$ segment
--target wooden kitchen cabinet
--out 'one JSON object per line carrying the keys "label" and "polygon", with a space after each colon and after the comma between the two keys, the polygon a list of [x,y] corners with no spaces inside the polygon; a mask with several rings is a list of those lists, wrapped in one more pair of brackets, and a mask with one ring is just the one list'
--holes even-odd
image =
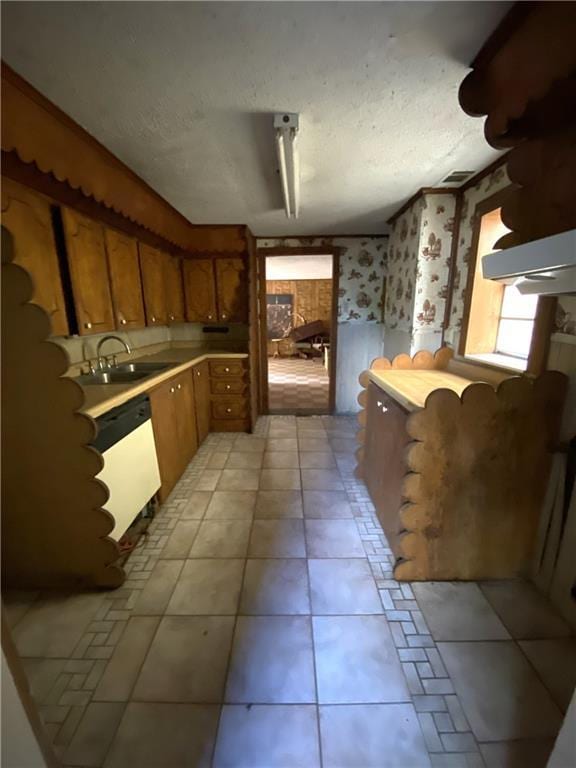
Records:
{"label": "wooden kitchen cabinet", "polygon": [[62,208],[62,218],[66,248],[79,334],[84,335],[105,332],[115,329],[115,323],[103,227],[97,222],[67,208]]}
{"label": "wooden kitchen cabinet", "polygon": [[186,319],[190,322],[212,323],[218,321],[218,313],[216,301],[216,287],[214,263],[213,259],[184,259],[183,265],[186,311]]}
{"label": "wooden kitchen cabinet", "polygon": [[410,439],[406,429],[406,423],[409,413],[371,381],[368,388],[367,420],[371,427],[366,431],[365,454],[365,481],[388,540],[396,541],[399,533],[399,521],[398,512],[402,503],[402,486],[407,470],[405,455],[406,447]]}
{"label": "wooden kitchen cabinet", "polygon": [[164,256],[165,286],[168,320],[170,323],[185,322],[185,317],[184,296],[181,263],[177,257],[166,254]]}
{"label": "wooden kitchen cabinet", "polygon": [[53,335],[68,335],[69,330],[57,252],[53,229],[50,202],[45,198],[8,179],[2,178],[2,223],[14,236],[14,262],[24,268],[31,276],[33,283],[33,292],[32,301],[40,306],[49,314]]}
{"label": "wooden kitchen cabinet", "polygon": [[117,329],[142,328],[146,325],[139,261],[138,245],[136,240],[116,230],[105,228],[105,238],[113,303]]}
{"label": "wooden kitchen cabinet", "polygon": [[241,258],[223,258],[215,260],[218,314],[218,319],[223,322],[248,322],[248,291],[247,262]]}
{"label": "wooden kitchen cabinet", "polygon": [[164,325],[168,322],[168,313],[166,301],[165,262],[166,255],[157,249],[143,243],[139,243],[140,262],[146,319],[147,326]]}
{"label": "wooden kitchen cabinet", "polygon": [[168,380],[151,391],[150,398],[154,434],[162,484],[159,493],[160,499],[163,503],[196,452],[198,445],[192,371],[188,370]]}
{"label": "wooden kitchen cabinet", "polygon": [[196,422],[198,438],[198,443],[201,444],[207,436],[210,430],[210,389],[209,366],[208,361],[203,361],[193,367],[194,393],[195,400]]}

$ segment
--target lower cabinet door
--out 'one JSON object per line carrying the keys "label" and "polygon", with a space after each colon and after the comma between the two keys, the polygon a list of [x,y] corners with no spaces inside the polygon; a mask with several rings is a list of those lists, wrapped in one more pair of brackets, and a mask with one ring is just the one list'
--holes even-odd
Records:
{"label": "lower cabinet door", "polygon": [[210,389],[209,366],[208,361],[204,361],[193,367],[194,392],[197,433],[199,446],[203,442],[209,433],[210,429]]}
{"label": "lower cabinet door", "polygon": [[164,502],[179,478],[182,470],[181,450],[176,429],[175,388],[172,379],[151,391],[149,395],[151,406],[154,435],[161,479],[161,487],[159,492],[160,500]]}
{"label": "lower cabinet door", "polygon": [[374,384],[370,383],[368,393],[364,472],[366,484],[391,548],[394,553],[400,528],[399,511],[403,502],[402,487],[406,471],[405,450],[410,439],[406,429],[407,412],[395,401]]}
{"label": "lower cabinet door", "polygon": [[177,434],[180,447],[181,473],[185,470],[188,464],[197,451],[198,445],[192,372],[188,370],[174,379],[176,391],[175,396],[175,410]]}

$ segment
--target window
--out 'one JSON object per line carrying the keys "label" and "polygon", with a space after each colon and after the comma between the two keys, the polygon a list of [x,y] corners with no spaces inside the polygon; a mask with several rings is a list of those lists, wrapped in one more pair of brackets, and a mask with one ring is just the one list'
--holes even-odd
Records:
{"label": "window", "polygon": [[460,345],[460,354],[473,359],[525,372],[530,368],[530,358],[541,305],[537,296],[524,296],[512,285],[508,286],[491,280],[484,280],[482,273],[482,256],[494,251],[496,243],[508,230],[502,221],[500,207],[493,206],[488,209],[489,200],[483,211],[481,203],[477,210],[477,221],[472,242],[472,258],[467,287],[467,301],[464,324]]}

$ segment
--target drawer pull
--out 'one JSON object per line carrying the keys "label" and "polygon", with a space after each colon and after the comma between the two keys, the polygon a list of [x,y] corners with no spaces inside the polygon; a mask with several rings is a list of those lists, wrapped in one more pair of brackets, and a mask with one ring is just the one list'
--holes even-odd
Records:
{"label": "drawer pull", "polygon": [[230,372],[230,371],[229,367],[225,367],[225,372],[228,372],[226,373]]}
{"label": "drawer pull", "polygon": [[232,409],[230,408],[226,408],[226,413],[230,414],[231,412],[232,414]]}
{"label": "drawer pull", "polygon": [[225,388],[227,389],[225,390],[230,390],[231,388],[231,387],[228,383]]}

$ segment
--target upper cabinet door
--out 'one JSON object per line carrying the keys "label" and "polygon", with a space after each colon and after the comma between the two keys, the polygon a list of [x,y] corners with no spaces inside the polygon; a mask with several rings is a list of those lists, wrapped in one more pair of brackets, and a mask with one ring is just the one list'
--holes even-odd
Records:
{"label": "upper cabinet door", "polygon": [[3,177],[2,184],[2,223],[14,236],[14,261],[25,269],[33,279],[33,291],[32,302],[39,304],[49,315],[54,336],[67,335],[69,331],[64,296],[52,223],[50,204],[48,200]]}
{"label": "upper cabinet door", "polygon": [[102,225],[72,210],[63,207],[62,214],[68,261],[78,325],[78,332],[82,335],[98,333],[113,330],[115,325],[103,229]]}
{"label": "upper cabinet door", "polygon": [[105,238],[109,268],[114,309],[118,329],[139,328],[146,326],[138,254],[138,246],[136,240],[120,232],[105,228]]}
{"label": "upper cabinet door", "polygon": [[184,259],[183,264],[186,310],[186,319],[190,322],[216,322],[218,319],[216,305],[216,296],[215,279],[213,263],[212,259]]}
{"label": "upper cabinet door", "polygon": [[140,260],[146,317],[147,325],[166,325],[168,316],[166,302],[164,256],[160,251],[147,245],[139,243]]}
{"label": "upper cabinet door", "polygon": [[247,264],[245,260],[240,258],[232,258],[228,259],[215,259],[219,320],[225,322],[248,322],[248,291]]}
{"label": "upper cabinet door", "polygon": [[166,298],[168,313],[168,320],[170,323],[175,322],[184,322],[185,318],[183,284],[181,262],[177,257],[165,254],[164,269],[165,267],[165,282]]}

